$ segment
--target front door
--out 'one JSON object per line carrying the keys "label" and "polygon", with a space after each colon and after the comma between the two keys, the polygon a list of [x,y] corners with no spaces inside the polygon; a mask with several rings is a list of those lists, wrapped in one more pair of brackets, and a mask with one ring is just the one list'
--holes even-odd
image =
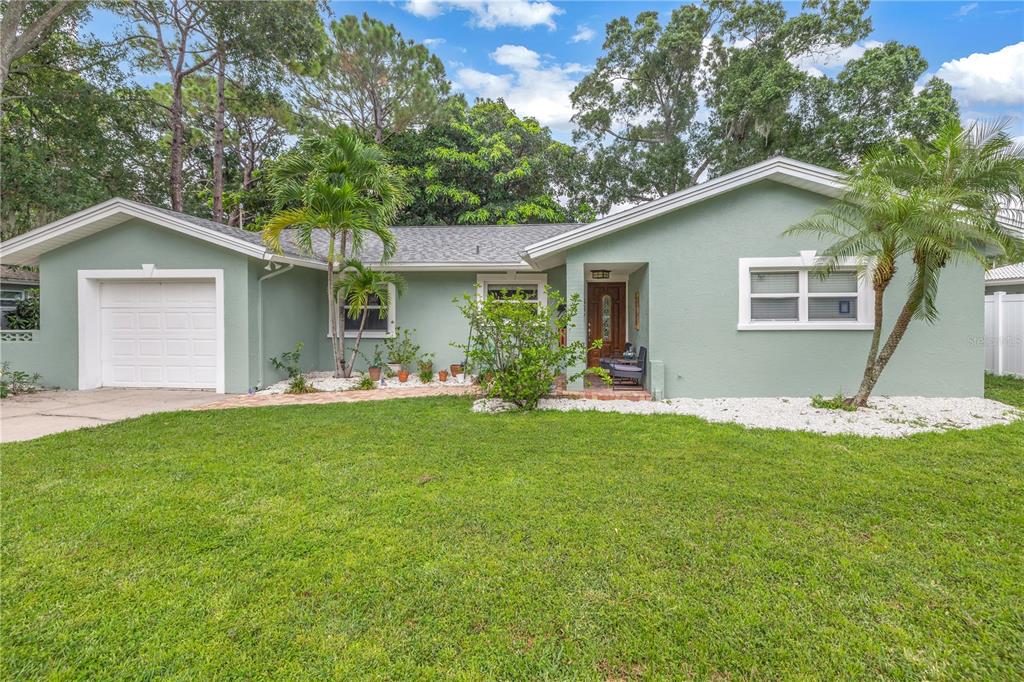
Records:
{"label": "front door", "polygon": [[625,345],[626,287],[624,282],[590,282],[587,288],[587,317],[588,345],[599,339],[603,342],[601,348],[588,352],[588,367],[598,366],[601,357],[619,357],[623,353]]}

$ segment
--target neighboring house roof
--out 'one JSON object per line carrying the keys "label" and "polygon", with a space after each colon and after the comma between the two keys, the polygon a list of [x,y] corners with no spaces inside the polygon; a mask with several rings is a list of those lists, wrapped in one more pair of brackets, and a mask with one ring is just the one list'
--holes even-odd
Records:
{"label": "neighboring house roof", "polygon": [[11,267],[4,265],[0,265],[0,282],[4,283],[24,285],[30,285],[38,286],[39,282],[39,274],[37,271]]}
{"label": "neighboring house roof", "polygon": [[1024,283],[1024,262],[1012,264],[988,270],[985,274],[986,285],[1017,283]]}

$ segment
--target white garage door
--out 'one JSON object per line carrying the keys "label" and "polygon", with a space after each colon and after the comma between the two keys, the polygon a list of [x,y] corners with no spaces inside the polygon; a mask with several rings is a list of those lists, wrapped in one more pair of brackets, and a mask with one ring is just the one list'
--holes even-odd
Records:
{"label": "white garage door", "polygon": [[104,386],[129,387],[217,388],[216,317],[215,286],[213,282],[173,281],[126,281],[100,283],[102,382]]}

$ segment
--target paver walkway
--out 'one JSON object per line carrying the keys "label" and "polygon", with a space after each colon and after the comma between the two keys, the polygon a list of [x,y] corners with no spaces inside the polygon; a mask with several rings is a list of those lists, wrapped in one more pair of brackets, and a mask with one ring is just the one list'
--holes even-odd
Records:
{"label": "paver walkway", "polygon": [[219,401],[201,406],[197,409],[226,409],[244,407],[258,407],[280,405],[325,404],[347,402],[371,401],[404,398],[452,395],[471,395],[477,393],[478,387],[470,385],[461,386],[426,386],[406,388],[336,391],[301,394],[259,394],[231,396]]}

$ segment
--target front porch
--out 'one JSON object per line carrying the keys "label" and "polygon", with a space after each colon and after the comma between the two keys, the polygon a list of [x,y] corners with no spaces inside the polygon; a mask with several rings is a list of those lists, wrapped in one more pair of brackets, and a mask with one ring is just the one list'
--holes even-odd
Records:
{"label": "front porch", "polygon": [[613,386],[607,386],[596,377],[588,376],[560,387],[560,392],[567,396],[609,400],[650,400],[656,396],[652,387],[650,354],[648,276],[649,264],[645,262],[614,262],[582,260],[573,263],[571,259],[566,262],[567,291],[580,295],[581,305],[575,320],[576,327],[570,331],[570,341],[583,341],[589,346],[599,340],[602,346],[589,352],[586,361],[587,367],[596,367],[609,362],[636,362],[640,348],[647,348],[647,360],[644,364],[638,386],[634,381],[617,379]]}

